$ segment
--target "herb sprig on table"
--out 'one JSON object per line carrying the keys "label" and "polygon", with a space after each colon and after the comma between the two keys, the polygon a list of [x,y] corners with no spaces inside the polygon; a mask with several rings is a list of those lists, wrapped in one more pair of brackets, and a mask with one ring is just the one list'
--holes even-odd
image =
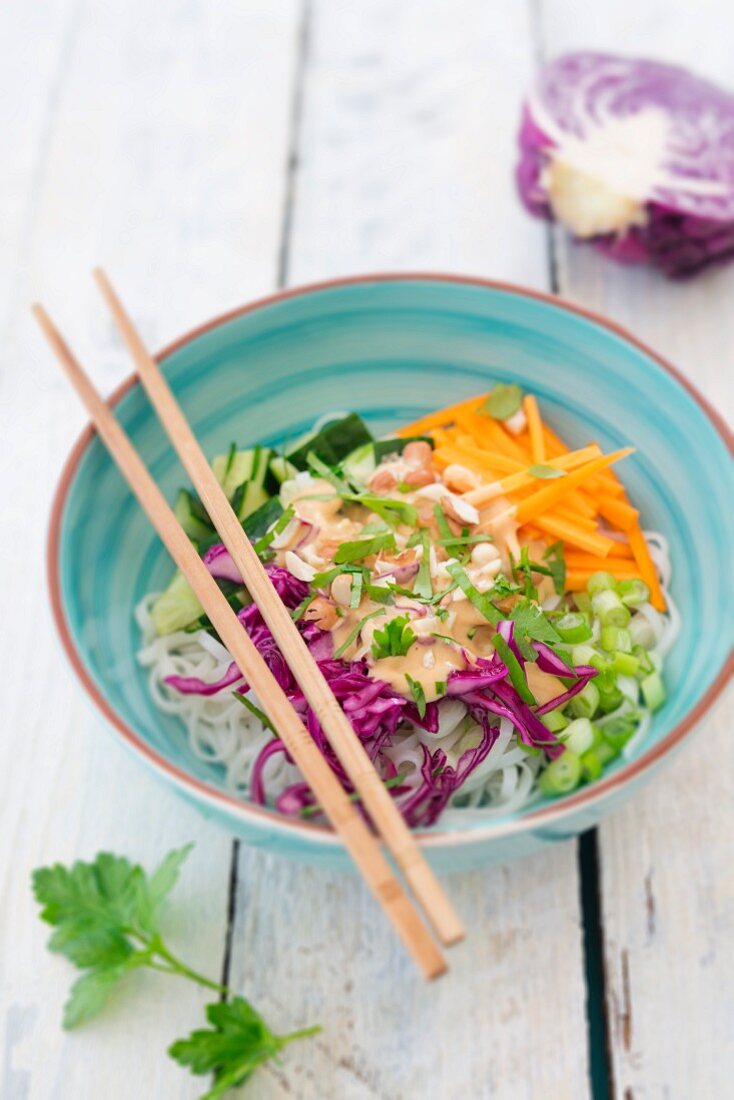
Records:
{"label": "herb sprig on table", "polygon": [[41,919],[54,927],[48,945],[50,950],[63,955],[83,973],[73,984],[62,1015],[64,1028],[72,1028],[98,1015],[110,995],[128,974],[145,966],[160,973],[184,977],[219,994],[222,999],[205,1006],[210,1027],[194,1030],[188,1037],[177,1040],[167,1049],[170,1056],[196,1074],[213,1073],[213,1085],[201,1100],[214,1100],[228,1089],[244,1083],[258,1066],[278,1054],[290,1041],[315,1034],[321,1028],[310,1027],[281,1036],[274,1034],[254,1007],[242,997],[191,969],[171,952],[161,936],[160,925],[165,900],[178,879],[180,868],[193,845],[170,851],[152,875],[124,857],[102,852],[91,863],[78,861],[69,867],[58,864],[37,869],[32,877],[34,895],[41,906]]}

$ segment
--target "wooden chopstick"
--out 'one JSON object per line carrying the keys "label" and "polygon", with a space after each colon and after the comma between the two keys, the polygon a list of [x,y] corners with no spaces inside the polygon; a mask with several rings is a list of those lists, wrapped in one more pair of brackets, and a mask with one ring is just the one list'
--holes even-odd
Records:
{"label": "wooden chopstick", "polygon": [[174,561],[188,581],[229,652],[263,706],[290,754],[403,942],[426,978],[435,978],[445,971],[446,964],[440,951],[389,864],[378,843],[329,766],[218,587],[128,437],[43,308],[37,304],[32,307],[34,315],[66,373],[88,411],[100,437]]}
{"label": "wooden chopstick", "polygon": [[140,379],[210,518],[223,541],[332,747],[358,793],[372,821],[394,857],[440,939],[447,945],[458,942],[465,935],[462,923],[410,831],[303,640],[245,534],[184,415],[156,362],[148,352],[139,334],[104,272],[97,268],[94,275],[124,340],[137,366]]}

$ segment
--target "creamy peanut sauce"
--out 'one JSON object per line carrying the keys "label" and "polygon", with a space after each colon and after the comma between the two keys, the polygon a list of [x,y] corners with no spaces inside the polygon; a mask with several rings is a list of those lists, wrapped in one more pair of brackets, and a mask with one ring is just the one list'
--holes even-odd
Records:
{"label": "creamy peanut sauce", "polygon": [[[395,595],[393,605],[384,605],[364,595],[357,608],[350,607],[352,577],[342,573],[313,601],[305,616],[332,633],[335,653],[351,639],[339,656],[347,660],[366,659],[371,677],[388,683],[399,693],[410,696],[409,677],[422,686],[427,702],[441,697],[451,671],[465,669],[474,657],[491,657],[494,629],[460,589],[448,590],[435,607],[405,595]],[[500,571],[510,577],[510,554],[517,559],[521,548],[507,499],[497,498],[478,512],[451,491],[434,465],[428,444],[409,444],[403,453],[380,464],[370,479],[369,490],[377,496],[412,504],[418,511],[418,525],[427,528],[433,541],[440,538],[433,509],[438,500],[455,536],[468,527],[470,534],[488,534],[492,541],[476,543],[464,568],[471,582],[481,592],[491,589]],[[371,537],[370,525],[383,524],[382,518],[360,504],[344,502],[327,481],[302,474],[283,485],[281,500],[294,508],[295,518],[272,544],[276,562],[304,581],[333,567],[335,553],[342,543]],[[415,529],[402,524],[393,530],[397,550],[373,555],[358,563],[370,570],[372,584],[382,585],[397,570],[397,583],[410,590],[424,548],[406,546]],[[376,631],[382,630],[390,619],[407,615],[416,638],[405,655],[375,659],[371,651]],[[452,582],[445,565],[453,560],[450,549],[433,544],[430,553],[431,583],[435,595],[449,588]],[[558,695],[563,689],[559,681],[529,663],[526,669],[531,689],[541,703]],[[448,484],[462,484],[461,468],[453,466],[446,471]],[[553,592],[544,577],[538,591],[541,599]],[[465,489],[473,486],[471,471],[466,471]],[[528,546],[542,555],[544,546]]]}

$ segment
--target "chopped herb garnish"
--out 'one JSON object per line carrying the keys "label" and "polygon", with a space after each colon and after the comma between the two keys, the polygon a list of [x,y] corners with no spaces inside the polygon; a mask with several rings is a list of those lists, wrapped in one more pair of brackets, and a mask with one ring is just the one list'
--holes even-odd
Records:
{"label": "chopped herb garnish", "polygon": [[451,540],[454,536],[442,507],[438,501],[434,506],[433,510],[441,540]]}
{"label": "chopped herb garnish", "polygon": [[253,544],[253,548],[259,556],[270,547],[275,537],[283,532],[294,517],[295,511],[293,506],[289,505],[283,512],[272,528]]}
{"label": "chopped herb garnish", "polygon": [[347,542],[343,542],[337,549],[334,558],[335,564],[342,564],[356,562],[386,550],[393,553],[396,549],[395,536],[391,533],[381,533],[367,539]]}
{"label": "chopped herb garnish", "polygon": [[449,574],[457,583],[470,601],[480,612],[487,621],[496,625],[502,618],[502,614],[494,607],[488,594],[482,594],[472,583],[463,567],[457,562],[449,562],[446,567]]}
{"label": "chopped herb garnish", "polygon": [[409,502],[385,498],[369,492],[358,493],[342,492],[341,496],[345,501],[362,505],[379,516],[393,528],[400,522],[415,528],[418,521],[418,512],[416,507]]}
{"label": "chopped herb garnish", "polygon": [[313,472],[331,484],[340,494],[349,492],[348,486],[343,480],[339,478],[335,471],[320,459],[313,451],[309,451],[306,458],[307,463]]}
{"label": "chopped herb garnish", "polygon": [[350,591],[350,608],[355,609],[359,607],[361,601],[364,584],[364,573],[359,573],[352,576]]}
{"label": "chopped herb garnish", "polygon": [[412,697],[415,703],[420,717],[423,718],[426,712],[426,701],[424,689],[421,683],[406,673],[406,680],[410,689]]}
{"label": "chopped herb garnish", "polygon": [[567,476],[565,471],[546,464],[533,464],[528,469],[528,473],[532,476],[539,479],[554,479]]}
{"label": "chopped herb garnish", "polygon": [[485,534],[476,534],[472,535],[466,535],[458,536],[447,539],[438,540],[438,544],[447,549],[468,547],[478,543],[493,541],[492,536]]}
{"label": "chopped herb garnish", "polygon": [[502,574],[498,574],[496,578],[493,586],[489,594],[493,600],[499,600],[518,593],[522,589],[517,585],[512,583]]}
{"label": "chopped herb garnish", "polygon": [[447,681],[435,681],[434,689],[437,695],[445,695],[447,688]]}
{"label": "chopped herb garnish", "polygon": [[298,622],[311,604],[317,597],[318,593],[315,590],[306,596],[299,604],[296,608],[291,611],[291,617],[294,622]]}
{"label": "chopped herb garnish", "polygon": [[355,626],[344,641],[334,653],[334,658],[340,658],[359,635],[364,624],[371,619],[377,616],[386,614],[384,608],[380,608],[375,611],[363,617]]}
{"label": "chopped herb garnish", "polygon": [[[301,817],[307,818],[323,812],[322,805],[316,803],[303,807],[300,811]],[[398,774],[383,781],[386,788],[391,789],[399,786],[405,781],[405,774]],[[358,791],[353,791],[348,794],[349,801],[356,802],[362,800]]]}
{"label": "chopped herb garnish", "polygon": [[[395,617],[388,621],[383,629],[375,630],[372,646],[372,654],[375,659],[379,659],[398,656],[405,656],[416,639],[416,635],[410,625],[409,615]],[[374,613],[384,613],[384,611]]]}
{"label": "chopped herb garnish", "polygon": [[560,595],[565,591],[566,567],[563,542],[556,542],[547,549],[543,556],[543,560],[547,562],[554,587],[556,593]]}
{"label": "chopped herb garnish", "polygon": [[332,581],[343,574],[355,574],[363,572],[360,566],[348,563],[315,574],[310,583],[312,589],[317,590],[323,590],[329,587]]}
{"label": "chopped herb garnish", "polygon": [[508,419],[518,412],[521,407],[523,394],[521,388],[516,384],[509,384],[497,383],[478,411],[490,416],[494,419],[503,421]]}
{"label": "chopped herb garnish", "polygon": [[517,603],[510,613],[510,617],[515,624],[514,637],[521,652],[526,659],[534,661],[538,656],[530,643],[533,639],[552,645],[562,642],[560,637],[546,616],[540,608],[529,600],[525,599]]}
{"label": "chopped herb garnish", "polygon": [[266,714],[258,707],[244,694],[238,691],[234,691],[233,694],[238,701],[274,735],[272,736],[277,736],[277,732]]}
{"label": "chopped herb garnish", "polygon": [[527,703],[533,706],[537,702],[528,685],[525,672],[506,641],[498,632],[493,639],[495,649],[508,669],[508,673],[512,684],[519,695]]}
{"label": "chopped herb garnish", "polygon": [[415,578],[413,588],[413,593],[420,598],[425,599],[430,599],[434,596],[431,575],[430,548],[430,544],[427,530],[423,529],[421,533],[421,538],[422,554],[418,571]]}
{"label": "chopped herb garnish", "polygon": [[237,450],[237,444],[232,442],[228,450],[224,473],[222,480],[225,481],[231,470]]}
{"label": "chopped herb garnish", "polygon": [[431,637],[453,644],[458,644],[455,638],[438,632],[431,632]]}

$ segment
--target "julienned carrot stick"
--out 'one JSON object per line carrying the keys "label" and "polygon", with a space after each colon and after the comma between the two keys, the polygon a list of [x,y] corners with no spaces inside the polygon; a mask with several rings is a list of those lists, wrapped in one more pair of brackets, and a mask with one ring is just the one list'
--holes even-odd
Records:
{"label": "julienned carrot stick", "polygon": [[574,524],[564,519],[550,515],[545,514],[534,520],[533,526],[539,528],[544,532],[565,543],[569,543],[598,557],[606,557],[613,545],[613,541],[602,535],[591,533],[581,530]]}
{"label": "julienned carrot stick", "polygon": [[425,416],[399,429],[398,434],[402,436],[426,433],[434,428],[448,425],[456,420],[456,415],[461,411],[478,408],[485,400],[487,395],[483,394],[452,405]]}
{"label": "julienned carrot stick", "polygon": [[575,525],[579,530],[594,533],[597,531],[597,523],[593,520],[579,514],[574,510],[568,506],[566,502],[562,501],[557,503],[545,513],[553,517],[557,517]]}
{"label": "julienned carrot stick", "polygon": [[598,512],[612,524],[624,531],[629,530],[639,519],[639,511],[619,498],[614,497],[606,493],[597,493]]}
{"label": "julienned carrot stick", "polygon": [[[469,492],[466,496],[466,500],[476,506],[486,503],[494,497],[513,492],[528,486],[538,486],[541,479],[530,473],[528,469],[523,469],[506,477],[495,484],[491,484]],[[547,464],[555,469],[564,470],[574,469],[599,456],[600,452],[598,447],[594,445],[579,450],[550,460]]]}
{"label": "julienned carrot stick", "polygon": [[543,435],[543,427],[536,398],[529,393],[523,400],[523,407],[527,421],[530,440],[532,459],[534,464],[544,464],[546,459],[545,441]]}
{"label": "julienned carrot stick", "polygon": [[633,448],[626,448],[595,460],[569,474],[564,478],[554,482],[520,503],[517,507],[517,519],[521,523],[535,518],[553,506],[557,501],[562,500],[568,491],[582,484],[591,476],[595,475],[608,466],[632,453]]}
{"label": "julienned carrot stick", "polygon": [[587,571],[591,572],[604,571],[615,573],[617,568],[624,569],[634,569],[637,573],[637,568],[632,556],[626,557],[615,554],[613,550],[605,557],[600,557],[569,547],[565,554],[565,558],[567,567],[576,571]]}
{"label": "julienned carrot stick", "polygon": [[666,603],[658,579],[656,570],[650,554],[648,546],[639,524],[635,523],[627,533],[630,545],[641,576],[650,589],[651,593],[650,601],[653,607],[662,612],[666,611]]}

